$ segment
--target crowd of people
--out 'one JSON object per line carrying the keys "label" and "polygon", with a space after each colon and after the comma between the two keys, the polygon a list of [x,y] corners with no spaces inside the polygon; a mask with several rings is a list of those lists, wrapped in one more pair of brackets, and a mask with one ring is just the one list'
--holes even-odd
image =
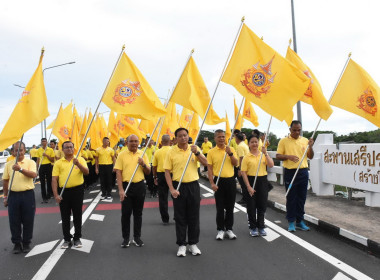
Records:
{"label": "crowd of people", "polygon": [[[143,209],[147,188],[152,198],[158,196],[161,219],[164,225],[169,225],[168,197],[170,192],[173,202],[177,249],[177,256],[184,257],[188,251],[193,255],[202,255],[198,246],[200,231],[200,188],[199,184],[200,164],[203,165],[215,197],[216,209],[216,240],[227,238],[232,240],[238,238],[233,230],[234,224],[234,207],[238,183],[242,191],[243,197],[239,203],[246,205],[249,233],[253,237],[266,235],[264,220],[268,196],[271,186],[267,179],[267,168],[273,167],[274,163],[267,151],[268,143],[259,131],[255,130],[247,137],[238,130],[234,130],[234,136],[229,146],[224,130],[216,130],[214,134],[215,148],[206,137],[200,148],[193,144],[186,128],[177,128],[174,140],[168,135],[163,135],[158,146],[150,138],[146,139],[144,149],[136,135],[130,135],[123,144],[112,149],[108,138],[104,137],[102,146],[94,150],[89,144],[76,157],[74,144],[68,140],[59,146],[53,141],[48,144],[46,138],[41,138],[41,148],[34,147],[30,151],[31,160],[25,157],[25,144],[19,141],[12,146],[12,156],[5,167],[3,176],[4,196],[4,206],[8,208],[11,239],[14,244],[13,253],[30,252],[36,204],[34,195],[35,181],[38,174],[41,186],[42,203],[48,203],[52,197],[59,205],[62,221],[63,241],[60,248],[82,247],[82,211],[84,191],[95,187],[100,178],[101,200],[110,200],[112,188],[117,184],[121,207],[122,248],[127,248],[132,243],[139,247],[144,245],[141,236]],[[309,145],[307,156],[310,160],[313,156],[313,139],[309,140],[301,136],[302,124],[298,121],[292,121],[289,136],[280,140],[275,158],[284,162],[285,189],[287,190],[304,152]],[[308,163],[305,157],[287,198],[287,210],[288,230],[293,233],[297,229],[306,231],[310,228],[304,222],[304,206],[306,199],[308,179]],[[75,231],[74,235],[70,235],[70,217],[72,213]],[[132,213],[133,215],[133,239],[130,238]]]}

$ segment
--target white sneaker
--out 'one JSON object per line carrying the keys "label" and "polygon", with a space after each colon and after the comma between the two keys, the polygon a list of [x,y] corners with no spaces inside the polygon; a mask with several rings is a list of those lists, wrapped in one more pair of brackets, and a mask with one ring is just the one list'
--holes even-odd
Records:
{"label": "white sneaker", "polygon": [[232,239],[236,239],[237,237],[233,232],[232,230],[228,230],[224,233],[226,234],[228,238],[232,240]]}
{"label": "white sneaker", "polygon": [[182,245],[183,246],[179,246],[177,254],[178,257],[185,257],[186,255],[186,246]]}
{"label": "white sneaker", "polygon": [[217,233],[216,240],[223,240],[224,239],[224,235],[226,233],[222,230],[219,230]]}
{"label": "white sneaker", "polygon": [[190,245],[189,248],[189,252],[193,254],[191,255],[198,256],[196,255],[201,255],[201,252],[197,246],[198,245],[192,244],[194,245]]}

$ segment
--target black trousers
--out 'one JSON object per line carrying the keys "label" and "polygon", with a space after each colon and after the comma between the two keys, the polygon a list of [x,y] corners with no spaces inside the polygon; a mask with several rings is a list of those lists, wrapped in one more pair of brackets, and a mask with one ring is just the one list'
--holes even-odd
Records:
{"label": "black trousers", "polygon": [[[86,175],[84,175],[84,181],[86,190],[90,185],[91,184],[90,181],[90,174]],[[87,162],[87,165],[90,171],[91,166],[92,166],[91,162]]]}
{"label": "black trousers", "polygon": [[98,176],[95,171],[95,164],[90,163],[89,165],[88,163],[89,173],[89,184],[92,184],[96,182],[98,177]]}
{"label": "black trousers", "polygon": [[[65,241],[70,241],[72,237],[76,240],[80,239],[82,235],[81,236],[82,220],[82,212],[84,193],[84,188],[83,184],[78,186],[70,188],[66,188],[62,196],[62,200],[59,205],[60,209],[62,224],[62,228]],[[72,212],[73,218],[73,222],[75,230],[74,237],[70,233],[70,218]],[[63,190],[60,188],[59,193]]]}
{"label": "black trousers", "polygon": [[[264,218],[266,210],[268,197],[268,185],[267,176],[258,176],[255,187],[255,192],[253,196],[248,195],[247,204],[247,210],[249,226],[250,229],[258,228],[260,229],[265,228]],[[248,176],[249,183],[252,187],[254,180],[255,176]]]}
{"label": "black trousers", "polygon": [[[148,187],[148,189],[151,195],[155,195],[157,192],[157,187],[154,183],[153,172],[151,172],[147,175],[143,175],[145,176],[146,183]],[[150,165],[152,169],[152,164],[150,164]]]}
{"label": "black trousers", "polygon": [[49,164],[46,164],[40,165],[39,171],[39,175],[41,187],[42,200],[46,200],[53,196],[51,184],[52,178],[52,166],[49,162]]}
{"label": "black trousers", "polygon": [[113,171],[113,165],[111,164],[109,165],[99,165],[99,175],[100,179],[102,196],[111,196],[112,184],[113,178],[113,174],[112,169]]}
{"label": "black trousers", "polygon": [[[122,203],[122,208],[121,210],[122,214],[121,219],[122,231],[122,235],[124,240],[129,240],[130,234],[130,219],[133,212],[134,233],[134,237],[141,237],[142,218],[142,214],[144,205],[146,190],[146,186],[144,182],[145,181],[141,181],[137,183],[131,183],[131,184],[127,192],[127,196],[124,199]],[[125,190],[129,182],[123,182],[123,186],[124,190]]]}
{"label": "black trousers", "polygon": [[159,203],[159,209],[161,216],[161,218],[164,223],[168,223],[169,222],[168,203],[168,198],[169,188],[166,181],[164,172],[157,172],[158,187]]}
{"label": "black trousers", "polygon": [[[204,167],[204,172],[208,171],[208,168],[206,164]],[[207,159],[207,153],[203,155],[206,157]]]}
{"label": "black trousers", "polygon": [[[176,244],[180,246],[189,244],[191,245],[199,243],[200,227],[199,215],[200,209],[200,189],[198,181],[192,181],[194,182],[182,183],[179,190],[180,194],[177,198],[173,198],[174,213],[174,217],[176,224],[176,233],[177,239]],[[179,182],[173,181],[173,185],[176,189]],[[188,238],[188,243],[186,240],[186,235]]]}
{"label": "black trousers", "polygon": [[36,162],[37,162],[37,157],[32,157],[32,160]]}
{"label": "black trousers", "polygon": [[242,176],[238,176],[239,167],[238,169],[238,167],[234,167],[234,169],[235,177],[237,178],[242,190],[242,193],[243,199],[246,203],[247,202],[249,195],[249,194],[246,187]]}
{"label": "black trousers", "polygon": [[11,191],[8,198],[8,213],[11,235],[11,241],[16,244],[21,242],[25,245],[30,244],[33,236],[33,232],[35,212],[36,209],[35,204],[35,197],[34,190],[27,190],[29,191],[17,192]]}
{"label": "black trousers", "polygon": [[[229,178],[219,178],[218,190],[214,193],[216,205],[216,218],[217,230],[232,230],[233,225],[234,221],[234,207],[236,196],[236,184],[234,176]],[[214,177],[214,181],[215,183],[218,177]]]}

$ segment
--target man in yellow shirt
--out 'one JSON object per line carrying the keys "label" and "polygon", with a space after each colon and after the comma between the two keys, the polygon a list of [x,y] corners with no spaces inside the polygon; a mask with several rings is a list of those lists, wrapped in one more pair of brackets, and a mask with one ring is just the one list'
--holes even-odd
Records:
{"label": "man in yellow shirt", "polygon": [[163,166],[167,154],[170,149],[170,136],[166,134],[162,136],[161,143],[162,147],[158,150],[154,154],[152,166],[153,166],[153,176],[155,184],[158,186],[159,204],[159,209],[161,216],[162,221],[166,226],[169,222],[168,203],[168,194],[169,188],[166,181],[165,176],[165,171]]}
{"label": "man in yellow shirt", "polygon": [[42,137],[41,142],[41,146],[38,150],[38,155],[37,164],[39,175],[41,187],[42,201],[41,203],[48,203],[49,198],[53,197],[52,186],[51,188],[52,172],[52,164],[55,159],[55,155],[54,150],[47,146],[47,139]]}
{"label": "man in yellow shirt", "polygon": [[101,188],[102,194],[101,199],[106,199],[111,200],[111,194],[113,178],[113,166],[115,163],[115,151],[109,147],[110,142],[108,137],[103,137],[103,145],[96,150],[96,165],[95,170],[96,174],[99,174],[101,184]]}
{"label": "man in yellow shirt", "polygon": [[[186,256],[186,245],[189,244],[189,251],[194,255],[199,255],[202,253],[196,245],[199,241],[200,228],[199,224],[200,198],[200,187],[198,181],[197,163],[199,160],[203,166],[207,165],[207,160],[196,145],[189,146],[188,141],[188,130],[184,128],[178,128],[175,132],[175,136],[177,140],[177,145],[173,146],[168,152],[164,163],[165,175],[166,180],[173,198],[174,216],[176,224],[176,232],[178,249],[177,256],[182,257]],[[179,190],[176,189],[186,165],[188,159],[191,154],[191,158],[186,170]],[[188,233],[188,241],[186,241],[186,233]]]}
{"label": "man in yellow shirt", "polygon": [[[33,179],[37,176],[36,169],[36,163],[32,160],[25,158],[25,144],[21,142],[17,142],[12,146],[16,152],[19,148],[19,156],[18,161],[14,160],[7,163],[4,168],[3,181],[4,207],[8,207],[8,212],[12,243],[14,243],[13,253],[17,254],[30,251],[30,245],[33,234],[34,218],[36,209],[35,204],[34,186]],[[14,172],[14,178],[11,186],[8,186],[11,178]]]}
{"label": "man in yellow shirt", "polygon": [[36,163],[37,161],[37,156],[38,150],[36,149],[36,145],[33,145],[31,150],[29,151],[31,159],[35,161]]}
{"label": "man in yellow shirt", "polygon": [[[223,130],[217,129],[214,134],[214,138],[216,146],[209,151],[207,156],[208,166],[208,176],[211,186],[215,193],[216,211],[217,234],[216,239],[219,240],[223,240],[225,235],[230,239],[236,239],[236,236],[233,232],[234,212],[233,214],[236,195],[236,184],[234,176],[234,166],[238,166],[238,159],[234,149],[225,145],[225,134]],[[219,180],[218,185],[216,185],[216,181],[222,166],[223,160],[226,153],[227,154]]]}
{"label": "man in yellow shirt", "polygon": [[[308,145],[307,158],[312,159],[314,155],[313,149],[312,147],[314,143],[313,139],[308,140],[300,135],[301,134],[302,126],[301,122],[294,120],[290,126],[290,134],[286,137],[280,140],[277,151],[276,158],[283,161],[284,171],[284,181],[286,190],[288,189],[294,175],[301,159]],[[305,157],[301,164],[300,168],[289,192],[287,196],[286,207],[287,209],[288,231],[292,232],[296,232],[296,227],[304,231],[308,231],[309,227],[304,222],[304,206],[306,199],[309,174],[308,176],[308,165],[306,157]]]}
{"label": "man in yellow shirt", "polygon": [[16,158],[17,151],[14,151],[13,146],[11,149],[11,155],[7,157],[6,163],[7,162],[17,159]]}
{"label": "man in yellow shirt", "polygon": [[[201,146],[202,151],[203,155],[207,158],[208,151],[211,149],[212,149],[212,143],[208,141],[208,137],[204,137],[204,141]],[[202,171],[207,172],[208,168],[207,170],[207,166],[208,165],[204,166],[204,170]]]}
{"label": "man in yellow shirt", "polygon": [[[59,204],[62,222],[62,228],[64,237],[64,241],[60,248],[65,249],[71,247],[71,237],[74,241],[74,247],[81,248],[82,244],[80,240],[81,236],[82,218],[82,210],[84,194],[84,179],[83,175],[88,175],[89,173],[86,162],[82,157],[74,158],[74,144],[70,141],[65,141],[62,145],[62,149],[64,153],[64,157],[58,160],[54,165],[52,176],[53,176],[52,183],[53,191],[55,200]],[[72,212],[75,232],[73,237],[70,233],[70,218]],[[63,194],[62,193],[63,188],[73,164],[74,164],[74,167],[68,181]],[[58,192],[58,186],[59,188],[59,195]]]}
{"label": "man in yellow shirt", "polygon": [[241,167],[241,163],[245,155],[249,154],[249,149],[247,145],[244,141],[244,137],[242,133],[239,133],[235,135],[235,140],[237,144],[236,152],[239,160],[239,167],[235,173],[237,176],[238,181],[241,187],[242,193],[242,199],[237,203],[245,205],[247,201],[248,195],[249,195],[247,189],[243,186],[245,186],[240,168]]}
{"label": "man in yellow shirt", "polygon": [[[149,164],[148,158],[145,153],[142,159],[142,151],[138,149],[139,141],[138,137],[132,134],[126,139],[128,149],[119,154],[115,164],[115,168],[120,199],[122,203],[122,216],[121,220],[123,241],[121,245],[122,248],[127,248],[130,244],[130,218],[133,212],[134,235],[132,242],[139,247],[143,246],[144,244],[141,238],[142,215],[146,191],[146,186],[144,182],[144,175],[148,175],[151,171]],[[131,180],[133,173],[138,163],[139,166],[126,194],[125,195],[125,190]]]}

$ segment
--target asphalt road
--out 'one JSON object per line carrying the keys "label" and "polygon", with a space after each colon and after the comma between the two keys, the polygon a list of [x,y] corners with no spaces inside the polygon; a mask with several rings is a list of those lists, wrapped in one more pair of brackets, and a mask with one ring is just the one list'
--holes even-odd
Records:
{"label": "asphalt road", "polygon": [[83,214],[83,251],[73,249],[61,250],[59,245],[62,240],[59,209],[53,200],[48,204],[41,204],[39,185],[36,190],[37,212],[36,216],[33,243],[35,247],[31,253],[16,255],[11,253],[12,247],[7,216],[5,207],[0,207],[0,270],[0,279],[156,279],[309,279],[380,279],[380,260],[351,245],[330,236],[312,227],[310,232],[287,233],[285,215],[268,208],[266,213],[268,237],[249,237],[246,216],[244,207],[236,206],[234,233],[239,237],[235,240],[216,241],[215,207],[213,197],[206,182],[202,180],[201,233],[199,247],[202,252],[202,256],[192,256],[189,252],[185,258],[176,257],[175,230],[172,208],[170,206],[171,223],[165,227],[161,222],[157,198],[146,198],[146,207],[143,213],[142,239],[145,244],[142,248],[133,246],[123,249],[119,246],[122,242],[120,221],[121,213],[117,193],[113,193],[114,200],[110,202],[99,201],[99,193],[86,193],[85,198],[86,202]]}

